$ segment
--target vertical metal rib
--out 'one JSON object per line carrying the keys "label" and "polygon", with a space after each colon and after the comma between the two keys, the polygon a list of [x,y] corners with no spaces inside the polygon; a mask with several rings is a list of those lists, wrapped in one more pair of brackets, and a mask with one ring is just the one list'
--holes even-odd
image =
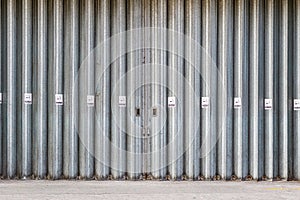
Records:
{"label": "vertical metal rib", "polygon": [[142,74],[141,92],[142,96],[141,100],[142,108],[142,118],[141,125],[144,129],[146,131],[143,135],[142,142],[142,153],[141,160],[142,170],[143,174],[148,175],[151,170],[151,150],[150,152],[151,144],[151,138],[153,135],[151,128],[151,122],[152,118],[151,113],[152,108],[151,101],[151,70],[152,72],[151,65],[151,57],[152,49],[150,49],[152,43],[151,38],[152,31],[148,29],[151,25],[151,1],[146,0],[142,0],[142,25],[143,29],[141,31],[141,37],[142,57],[143,59],[139,62],[142,62],[141,74]]}
{"label": "vertical metal rib", "polygon": [[[153,64],[151,74],[152,85],[151,90],[152,98],[151,100],[153,108],[157,110],[158,113],[156,117],[152,117],[151,122],[152,125],[151,130],[151,172],[154,178],[165,178],[166,174],[167,159],[166,150],[167,147],[166,142],[167,131],[166,130],[166,115],[165,115],[167,107],[166,102],[166,88],[167,70],[166,72],[167,60],[166,52],[167,44],[166,33],[160,30],[165,30],[167,27],[167,1],[153,0],[151,3],[151,19],[152,17],[151,26],[154,28],[152,34],[152,46],[153,48],[151,56],[152,60],[151,63]],[[163,50],[158,49],[160,46]]]}
{"label": "vertical metal rib", "polygon": [[250,55],[249,61],[250,65],[249,66],[249,107],[249,118],[250,152],[250,164],[249,162],[250,170],[250,174],[254,179],[258,179],[259,173],[258,169],[259,167],[259,107],[259,88],[258,84],[259,78],[259,14],[260,10],[259,6],[259,0],[254,0],[250,2],[250,48],[249,57]]}
{"label": "vertical metal rib", "polygon": [[288,118],[288,0],[281,0],[280,3],[280,24],[279,22],[280,30],[279,47],[280,51],[279,58],[279,112],[279,176],[285,179],[289,178],[288,177],[288,139],[289,135],[288,124],[289,123]]}
{"label": "vertical metal rib", "polygon": [[[279,164],[278,160],[279,156],[279,152],[278,127],[279,119],[278,115],[279,111],[279,106],[278,85],[279,71],[278,71],[280,67],[279,64],[279,54],[281,50],[279,48],[279,39],[280,35],[279,30],[279,7],[280,1],[275,1],[273,0],[273,18],[274,16],[273,23],[273,51],[272,49],[273,55],[273,108],[273,148],[272,146],[273,152],[273,178],[279,177],[278,172]],[[266,138],[265,139],[265,145],[267,142],[268,138],[267,138],[266,134],[264,134]],[[267,8],[267,4],[265,2],[265,13]],[[267,45],[267,37],[266,39],[265,37],[265,45]],[[265,157],[266,158],[265,162],[267,166],[267,157]],[[265,36],[267,33],[267,29],[265,29]],[[267,178],[267,171],[266,169],[265,174]],[[266,71],[265,73],[265,77],[267,75]],[[264,15],[267,16],[267,13]],[[265,149],[266,151],[266,146]]]}
{"label": "vertical metal rib", "polygon": [[4,175],[3,174],[3,148],[2,150],[3,144],[2,146],[3,138],[3,112],[2,114],[3,106],[2,108],[3,102],[3,85],[2,80],[3,82],[2,75],[3,72],[4,66],[2,63],[3,50],[2,49],[2,41],[3,35],[2,31],[4,28],[3,24],[2,23],[2,18],[3,20],[2,13],[2,0],[0,0],[0,93],[1,97],[0,108],[0,176]]}
{"label": "vertical metal rib", "polygon": [[142,16],[142,1],[138,0],[129,0],[127,6],[128,10],[127,27],[129,31],[127,38],[127,50],[128,54],[127,59],[127,93],[128,97],[127,128],[127,134],[128,132],[127,141],[127,159],[127,170],[129,178],[132,179],[138,178],[141,173],[142,167],[141,163],[142,161],[142,123],[141,116],[136,115],[136,109],[141,109],[142,103],[141,101],[142,95],[140,86],[142,86],[142,76],[141,72],[142,56],[142,50],[140,49],[142,46],[141,40]]}
{"label": "vertical metal rib", "polygon": [[112,59],[113,58],[117,60],[111,60],[112,64],[111,68],[112,70],[112,85],[111,87],[113,92],[111,98],[111,102],[113,102],[112,109],[113,110],[112,121],[111,151],[111,169],[113,178],[118,179],[124,177],[126,169],[126,115],[127,107],[119,107],[118,103],[119,99],[119,96],[126,96],[126,81],[123,77],[126,73],[126,56],[121,54],[126,52],[126,39],[124,31],[126,31],[126,0],[113,0],[112,5],[112,34],[113,38],[111,48]]}
{"label": "vertical metal rib", "polygon": [[217,140],[216,127],[217,123],[216,116],[216,110],[217,106],[216,102],[217,80],[217,73],[215,64],[216,60],[216,37],[217,39],[216,30],[216,1],[202,0],[202,40],[203,52],[201,52],[201,58],[202,62],[201,69],[201,74],[203,82],[201,84],[201,98],[208,98],[209,105],[201,110],[201,155],[202,159],[201,168],[201,173],[205,178],[210,179],[215,175],[216,171],[216,138]]}
{"label": "vertical metal rib", "polygon": [[1,162],[2,168],[1,167],[2,174],[1,172],[2,177],[6,177],[7,175],[7,121],[8,117],[7,112],[7,79],[8,81],[7,73],[8,69],[7,62],[7,23],[8,23],[7,18],[7,2],[9,1],[2,1],[1,4],[2,9],[1,12],[1,43],[1,71],[2,101],[3,101],[2,108],[2,138],[1,142],[2,146],[2,158]]}
{"label": "vertical metal rib", "polygon": [[[16,160],[17,158],[16,165],[16,176],[20,177],[22,173],[22,105],[23,101],[22,88],[22,37],[18,37],[17,34],[16,37],[16,58],[15,56],[16,62],[16,114],[17,112],[16,119],[17,124],[16,129]],[[22,1],[18,0],[16,0],[16,33],[19,33],[22,35]]]}
{"label": "vertical metal rib", "polygon": [[65,42],[64,73],[64,151],[64,176],[67,178],[76,178],[78,174],[78,79],[79,57],[79,0],[67,0],[65,7],[65,20],[66,18],[65,27]]}
{"label": "vertical metal rib", "polygon": [[32,95],[32,0],[23,0],[22,3],[22,80],[22,90],[21,94],[22,98],[21,100],[22,106],[22,154],[22,172],[21,176],[24,177],[30,176],[32,172],[32,150],[31,152],[32,146],[32,102],[24,103],[25,93],[31,95]]}
{"label": "vertical metal rib", "polygon": [[8,0],[7,3],[7,175],[10,179],[16,175],[16,146],[17,148],[16,139],[16,125],[17,127],[16,116],[17,112],[16,108],[17,104],[16,99],[16,90],[17,92],[16,84],[17,80],[16,79],[17,74],[16,57],[16,0]]}
{"label": "vertical metal rib", "polygon": [[94,5],[95,7],[94,0],[90,0],[81,2],[81,8],[80,12],[81,22],[80,49],[81,47],[80,56],[80,62],[79,81],[80,107],[79,116],[80,120],[79,129],[80,142],[79,151],[79,172],[81,177],[88,178],[92,178],[94,174],[94,112],[95,114],[94,101],[91,106],[87,104],[87,100],[88,96],[94,97],[95,92],[94,85],[95,72],[94,67],[94,56],[92,53],[94,46]]}
{"label": "vertical metal rib", "polygon": [[211,71],[211,78],[210,93],[211,101],[210,128],[211,140],[210,149],[211,162],[210,177],[212,177],[216,178],[217,166],[217,142],[219,135],[217,132],[217,86],[218,76],[219,74],[218,69],[216,65],[217,61],[217,1],[215,0],[211,0],[210,10],[210,14],[211,38],[211,48],[209,66],[212,70]]}
{"label": "vertical metal rib", "polygon": [[184,118],[185,148],[184,146],[185,154],[185,172],[188,178],[193,179],[197,178],[200,174],[200,132],[199,128],[200,120],[199,110],[200,88],[200,58],[201,28],[201,0],[186,0],[186,7],[185,32],[187,36],[185,47],[185,57],[187,60],[185,64],[185,76],[186,80],[185,87],[185,101],[184,105],[185,114]]}
{"label": "vertical metal rib", "polygon": [[294,134],[293,123],[293,108],[292,101],[294,94],[293,95],[294,89],[293,82],[294,78],[293,69],[294,69],[293,65],[295,64],[294,57],[295,53],[294,51],[295,43],[294,36],[295,32],[294,23],[295,20],[294,15],[295,11],[294,7],[295,5],[295,1],[291,1],[293,2],[287,0],[287,1],[283,3],[285,4],[287,8],[285,12],[287,16],[287,20],[288,24],[286,34],[287,32],[288,54],[287,52],[288,68],[288,121],[288,143],[287,141],[288,147],[288,159],[287,172],[288,170],[287,177],[283,179],[286,180],[291,180],[294,175],[293,168],[293,164],[295,161],[293,160],[294,150],[294,143],[293,139]]}
{"label": "vertical metal rib", "polygon": [[[300,98],[300,75],[299,77],[300,71],[300,0],[296,0],[295,7],[295,52],[294,57],[295,55],[294,74],[294,85],[293,83],[294,89],[294,101],[299,100]],[[295,161],[294,166],[294,175],[295,179],[300,180],[300,110],[296,110],[295,105],[294,106],[294,132],[295,138],[294,149],[295,154],[294,161]]]}
{"label": "vertical metal rib", "polygon": [[37,63],[38,59],[38,47],[37,49],[38,44],[37,40],[38,36],[38,32],[37,30],[38,26],[37,13],[37,1],[33,0],[32,3],[33,14],[32,19],[32,28],[33,26],[32,32],[33,32],[32,36],[32,40],[36,42],[32,42],[32,92],[33,92],[32,96],[33,100],[32,111],[33,115],[32,116],[32,164],[32,170],[33,176],[37,176],[37,164],[38,166],[37,160],[35,160],[37,157],[37,150],[38,152],[37,143],[37,130],[38,125],[36,124],[37,120],[37,113],[36,113],[38,109],[37,102],[37,92],[38,80],[37,76],[38,68]]}
{"label": "vertical metal rib", "polygon": [[[211,79],[210,81],[211,73],[211,69],[209,65],[209,58],[211,50],[211,37],[210,10],[211,4],[210,0],[203,0],[202,3],[202,42],[203,52],[201,56],[201,74],[203,82],[201,84],[201,99],[205,97],[210,97],[210,91]],[[211,137],[210,128],[210,107],[206,108],[202,108],[201,113],[201,142],[202,146],[201,150],[201,155],[202,160],[201,167],[201,174],[206,178],[211,178],[210,168],[211,166],[211,159],[210,152],[211,140],[210,135]]]}
{"label": "vertical metal rib", "polygon": [[233,91],[233,82],[232,75],[233,71],[232,64],[233,66],[232,59],[232,26],[232,1],[227,1],[223,0],[218,2],[219,19],[218,28],[218,64],[220,76],[218,82],[218,118],[217,133],[219,141],[218,152],[218,173],[222,178],[226,180],[231,178],[232,172],[232,138],[232,123],[233,111],[232,113],[233,103],[232,99]]}
{"label": "vertical metal rib", "polygon": [[[264,88],[262,87],[258,87],[259,96],[258,97],[258,107],[259,105],[258,114],[258,132],[259,130],[258,139],[258,163],[258,178],[261,178],[264,174],[265,176],[265,154],[264,152],[265,148],[265,144],[264,139],[265,141],[264,132],[264,125],[265,127],[264,120],[264,103],[263,99],[265,94],[264,93]],[[258,71],[259,69],[258,78],[258,86],[263,85],[265,76],[264,75],[264,70],[265,66],[264,57],[265,40],[264,35],[265,37],[264,30],[265,26],[264,21],[264,8],[265,2],[260,0],[259,5],[259,53],[258,51],[259,59],[259,66]]]}
{"label": "vertical metal rib", "polygon": [[48,149],[48,166],[49,176],[54,179],[58,179],[62,174],[62,152],[63,114],[63,103],[57,98],[61,98],[58,96],[63,94],[63,20],[63,0],[53,0],[49,2],[53,5],[48,9],[51,16],[51,23],[49,31],[51,35],[49,42],[50,50],[50,61],[49,70],[48,89],[49,87],[48,98],[49,119],[48,126],[48,140],[49,144]]}
{"label": "vertical metal rib", "polygon": [[265,80],[265,90],[264,101],[272,100],[272,104],[273,104],[271,109],[265,108],[265,127],[264,131],[265,135],[265,154],[266,160],[265,171],[265,175],[271,180],[274,176],[273,172],[274,160],[274,154],[273,156],[274,148],[274,109],[274,80],[275,82],[274,75],[274,33],[273,35],[274,29],[274,0],[270,0],[266,2],[265,24]]}
{"label": "vertical metal rib", "polygon": [[110,131],[111,133],[110,124],[110,108],[110,86],[111,82],[110,77],[110,0],[97,0],[96,11],[96,69],[95,77],[96,93],[96,109],[95,142],[95,173],[98,178],[106,178],[109,176],[110,158]]}
{"label": "vertical metal rib", "polygon": [[47,52],[48,58],[48,78],[47,82],[48,96],[47,102],[48,110],[47,117],[48,115],[48,120],[47,124],[48,128],[47,132],[48,146],[48,161],[47,165],[48,169],[47,178],[51,178],[53,174],[53,167],[52,169],[53,161],[52,157],[53,153],[53,139],[52,135],[55,130],[54,120],[55,122],[55,110],[53,109],[55,105],[55,98],[51,98],[55,95],[53,95],[55,88],[54,89],[55,79],[55,71],[53,66],[54,64],[54,41],[53,43],[54,36],[53,31],[54,33],[54,8],[54,0],[48,0],[47,7],[48,14],[47,21],[47,41],[48,39],[47,48],[48,48]]}
{"label": "vertical metal rib", "polygon": [[37,5],[37,31],[36,35],[37,39],[37,65],[35,73],[36,73],[36,82],[34,83],[36,88],[35,93],[33,96],[33,103],[36,104],[36,108],[34,122],[35,126],[34,135],[35,147],[34,162],[36,162],[34,165],[34,173],[37,177],[41,178],[45,178],[47,174],[47,111],[47,80],[48,76],[47,53],[47,0],[36,1]]}
{"label": "vertical metal rib", "polygon": [[234,174],[240,179],[244,178],[248,172],[248,157],[248,98],[248,74],[247,43],[247,37],[248,39],[247,30],[247,19],[246,15],[247,15],[246,9],[247,9],[246,3],[242,0],[236,0],[234,8],[235,8],[234,14],[235,12],[234,20],[235,18],[234,35],[234,74],[233,72],[234,80],[234,100],[233,104],[234,108],[234,118],[233,122],[234,132]]}
{"label": "vertical metal rib", "polygon": [[169,10],[168,17],[168,27],[171,32],[169,35],[168,42],[169,40],[168,47],[169,52],[168,61],[168,86],[169,88],[168,97],[176,97],[176,107],[169,108],[168,113],[168,144],[169,148],[168,155],[169,172],[172,179],[182,178],[183,172],[183,101],[183,80],[184,62],[182,58],[174,53],[178,52],[179,55],[183,55],[184,49],[184,38],[179,34],[184,32],[184,0],[174,0],[176,1],[169,0],[168,3]]}
{"label": "vertical metal rib", "polygon": [[7,174],[7,141],[7,108],[6,110],[7,104],[6,100],[7,86],[7,47],[6,49],[7,43],[7,20],[6,15],[7,17],[7,8],[6,10],[7,1],[1,1],[1,24],[1,30],[0,28],[1,34],[1,65],[1,78],[2,106],[2,114],[1,112],[2,118],[2,128],[1,149],[2,154],[1,161],[1,175],[5,177]]}

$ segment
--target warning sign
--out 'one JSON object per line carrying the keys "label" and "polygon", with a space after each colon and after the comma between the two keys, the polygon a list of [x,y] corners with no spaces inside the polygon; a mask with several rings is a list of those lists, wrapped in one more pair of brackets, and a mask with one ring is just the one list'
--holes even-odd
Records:
{"label": "warning sign", "polygon": [[208,108],[210,103],[210,98],[208,97],[202,97],[201,102],[202,108]]}
{"label": "warning sign", "polygon": [[168,106],[169,108],[173,108],[176,107],[176,97],[168,97]]}
{"label": "warning sign", "polygon": [[87,98],[87,106],[90,107],[94,107],[95,102],[95,98],[94,95],[88,95]]}
{"label": "warning sign", "polygon": [[60,105],[59,106],[63,105],[63,94],[56,94],[55,97],[55,101],[56,105]]}
{"label": "warning sign", "polygon": [[272,110],[273,106],[273,100],[271,99],[265,99],[265,110]]}
{"label": "warning sign", "polygon": [[30,105],[31,103],[32,105],[32,93],[24,93],[24,104]]}
{"label": "warning sign", "polygon": [[127,102],[126,97],[127,96],[119,96],[119,107],[126,107]]}
{"label": "warning sign", "polygon": [[296,111],[300,111],[300,99],[294,99],[294,110]]}
{"label": "warning sign", "polygon": [[235,97],[234,100],[234,108],[236,109],[240,109],[242,106],[242,102],[240,97]]}

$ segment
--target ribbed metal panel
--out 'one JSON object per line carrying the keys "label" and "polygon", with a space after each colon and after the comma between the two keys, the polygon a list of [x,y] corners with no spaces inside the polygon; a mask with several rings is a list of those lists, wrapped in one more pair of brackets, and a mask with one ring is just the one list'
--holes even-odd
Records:
{"label": "ribbed metal panel", "polygon": [[[112,76],[111,87],[112,90],[111,95],[111,100],[112,104],[111,108],[112,114],[111,125],[112,129],[111,134],[111,170],[112,178],[116,179],[125,178],[126,166],[127,161],[126,156],[126,145],[127,141],[126,134],[127,123],[126,112],[126,108],[117,106],[120,98],[122,97],[126,97],[126,79],[122,77],[124,77],[126,73],[126,55],[124,54],[126,51],[126,11],[126,0],[121,0],[117,1],[112,1],[111,16],[111,25],[112,35],[117,35],[111,42],[111,78]],[[124,32],[124,34],[120,34]]]}
{"label": "ribbed metal panel", "polygon": [[152,113],[155,108],[158,114],[157,116],[153,115],[155,113],[150,114],[151,118],[151,132],[155,132],[155,134],[152,134],[150,142],[151,172],[152,176],[156,178],[162,178],[166,177],[167,173],[167,127],[165,118],[166,114],[167,100],[167,88],[165,87],[167,82],[167,68],[165,67],[167,64],[167,52],[162,50],[167,48],[167,33],[160,31],[160,29],[167,29],[167,1],[153,0],[155,1],[151,1],[151,27],[156,27],[159,29],[153,29],[151,34],[152,36],[151,41],[153,49],[151,51],[151,63],[153,63],[151,70],[151,83],[153,83],[151,86],[151,105]]}
{"label": "ribbed metal panel", "polygon": [[63,113],[64,118],[63,125],[64,123],[63,138],[63,167],[64,165],[63,173],[64,177],[69,178],[76,178],[78,174],[78,107],[78,82],[79,56],[79,2],[76,0],[72,1],[67,1],[64,5],[64,72],[64,115]]}
{"label": "ribbed metal panel", "polygon": [[150,0],[0,0],[0,173],[5,178],[14,178],[63,179],[108,179],[237,180],[300,180],[300,0]]}

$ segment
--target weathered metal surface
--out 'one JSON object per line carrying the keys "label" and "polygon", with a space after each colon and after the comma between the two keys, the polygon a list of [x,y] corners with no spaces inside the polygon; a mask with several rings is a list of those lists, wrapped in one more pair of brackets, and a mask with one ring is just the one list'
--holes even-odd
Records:
{"label": "weathered metal surface", "polygon": [[300,175],[299,159],[300,151],[300,53],[300,0],[286,0],[178,0],[174,1],[142,0],[65,0],[0,0],[0,7],[0,65],[0,175],[6,178],[26,178],[30,177],[58,179],[62,178],[111,179],[184,179],[232,180],[299,179]]}

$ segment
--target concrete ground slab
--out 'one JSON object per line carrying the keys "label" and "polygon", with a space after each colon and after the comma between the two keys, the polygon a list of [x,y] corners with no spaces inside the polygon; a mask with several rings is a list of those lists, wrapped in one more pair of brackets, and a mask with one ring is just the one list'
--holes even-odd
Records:
{"label": "concrete ground slab", "polygon": [[180,182],[164,181],[60,181],[42,181],[32,180],[20,181],[12,180],[0,181],[0,199],[23,199],[70,199],[74,200],[78,199],[82,199],[86,200],[91,199],[151,199],[178,199],[182,200],[189,199],[203,199],[207,200],[224,199],[253,199],[260,200],[291,199],[300,200],[300,182],[214,182],[192,182],[184,181]]}

